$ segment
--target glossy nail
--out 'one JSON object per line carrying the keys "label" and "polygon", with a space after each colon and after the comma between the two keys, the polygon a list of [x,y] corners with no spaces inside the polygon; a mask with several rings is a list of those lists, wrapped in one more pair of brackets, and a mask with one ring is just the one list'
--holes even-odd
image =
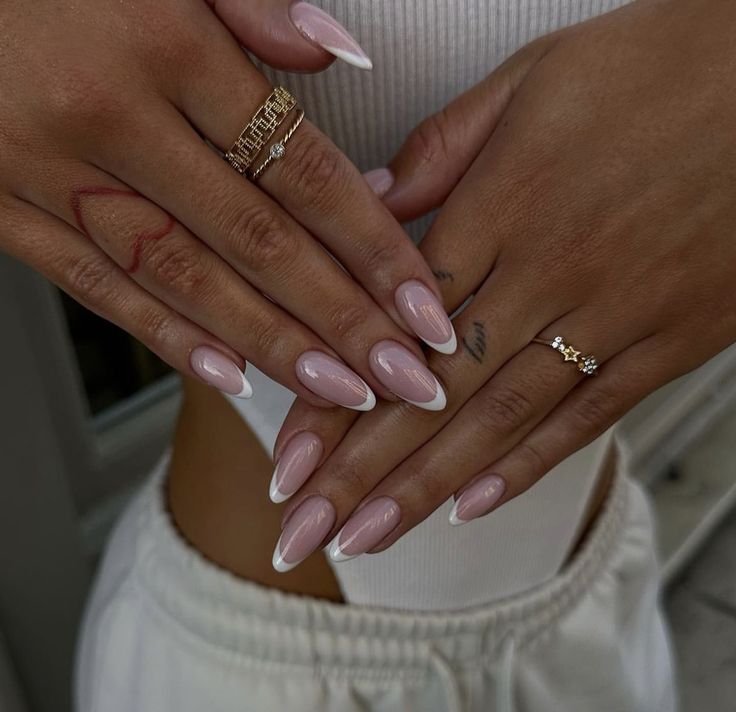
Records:
{"label": "glossy nail", "polygon": [[364,173],[363,176],[371,189],[379,197],[383,197],[390,189],[394,182],[394,177],[390,170],[384,168],[380,168]]}
{"label": "glossy nail", "polygon": [[320,496],[312,496],[305,500],[291,515],[287,521],[274,551],[272,562],[275,569],[280,572],[286,572],[293,568],[317,549],[334,524],[335,518],[335,510],[330,501]]}
{"label": "glossy nail", "polygon": [[312,392],[336,404],[359,411],[367,411],[375,407],[376,401],[375,395],[368,385],[356,374],[346,366],[336,359],[322,352],[316,351],[309,351],[301,355],[296,361],[296,374],[299,381]]}
{"label": "glossy nail", "polygon": [[423,341],[435,350],[444,354],[453,354],[458,346],[454,328],[441,303],[430,289],[419,280],[409,280],[400,285],[395,292],[395,303],[399,312],[406,322]]}
{"label": "glossy nail", "polygon": [[394,530],[401,520],[401,511],[399,505],[393,498],[383,496],[369,502],[360,509],[347,521],[330,546],[329,554],[332,560],[338,562],[347,560],[369,551],[383,540],[390,532]]}
{"label": "glossy nail", "polygon": [[289,12],[292,22],[308,39],[319,45],[328,52],[350,64],[359,68],[369,70],[373,67],[371,60],[360,46],[344,27],[328,14],[319,8],[306,2],[297,2],[290,6]]}
{"label": "glossy nail", "polygon": [[322,455],[323,447],[321,439],[315,434],[308,432],[301,432],[289,440],[279,458],[271,481],[269,493],[270,499],[277,504],[286,500],[294,494],[316,469]]}
{"label": "glossy nail", "polygon": [[506,484],[503,478],[494,474],[489,474],[483,476],[462,492],[455,502],[448,519],[452,525],[460,525],[488,513],[505,492]]}
{"label": "glossy nail", "polygon": [[376,343],[371,350],[369,358],[371,370],[377,379],[395,395],[425,410],[436,411],[444,409],[446,402],[445,392],[437,379],[417,357],[399,343],[387,340]]}
{"label": "glossy nail", "polygon": [[238,366],[219,351],[209,346],[201,346],[194,349],[190,355],[190,364],[193,371],[208,384],[226,393],[242,399],[252,398],[253,393],[252,386]]}

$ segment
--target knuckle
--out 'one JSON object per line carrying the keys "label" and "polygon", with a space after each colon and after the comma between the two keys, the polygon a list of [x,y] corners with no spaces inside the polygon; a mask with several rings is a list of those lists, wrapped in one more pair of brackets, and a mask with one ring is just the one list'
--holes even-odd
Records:
{"label": "knuckle", "polygon": [[433,165],[444,163],[448,160],[450,152],[447,138],[448,132],[448,119],[445,108],[430,116],[418,125],[410,135],[408,141],[410,151],[418,158],[421,163]]}
{"label": "knuckle", "polygon": [[552,465],[549,459],[533,445],[527,442],[522,442],[517,445],[515,455],[523,464],[521,470],[524,474],[524,478],[528,486],[530,486],[550,469]]}
{"label": "knuckle", "polygon": [[206,278],[201,251],[196,243],[189,244],[171,240],[161,240],[151,244],[148,249],[146,263],[149,271],[154,279],[168,288],[185,296],[197,296]]}
{"label": "knuckle", "polygon": [[66,276],[68,287],[71,294],[89,303],[97,303],[104,299],[110,292],[111,275],[114,268],[112,264],[108,264],[105,260],[100,259],[95,253],[76,260],[70,264]]}
{"label": "knuckle", "polygon": [[573,399],[573,415],[586,432],[596,431],[612,422],[617,418],[619,409],[619,398],[617,393],[608,389],[600,387],[581,389],[580,397]]}
{"label": "knuckle", "polygon": [[256,351],[260,355],[262,359],[267,358],[280,362],[286,359],[287,344],[290,342],[287,334],[283,332],[282,328],[269,318],[254,319],[249,325],[248,330],[248,336],[249,346]]}
{"label": "knuckle", "polygon": [[399,261],[401,256],[401,246],[399,242],[386,240],[383,236],[375,240],[366,240],[362,245],[361,263],[364,267],[365,273],[373,276],[374,278],[381,274],[386,272],[388,268],[395,267]]}
{"label": "knuckle", "polygon": [[532,404],[528,397],[519,389],[511,386],[503,386],[489,389],[488,393],[484,394],[477,416],[478,424],[487,432],[494,435],[505,435],[522,427],[529,419],[533,410]]}
{"label": "knuckle", "polygon": [[48,116],[54,124],[69,127],[84,126],[86,131],[91,127],[110,127],[117,123],[127,112],[120,98],[125,92],[116,91],[110,80],[106,78],[103,71],[86,71],[76,67],[68,72],[60,71],[48,93],[47,100]]}
{"label": "knuckle", "polygon": [[350,304],[341,304],[329,310],[328,315],[328,322],[331,326],[334,334],[342,341],[357,344],[362,344],[365,340],[365,326],[369,318],[369,312],[367,307],[363,305]]}
{"label": "knuckle", "polygon": [[316,133],[306,132],[297,140],[293,140],[290,146],[290,155],[288,160],[282,163],[282,175],[287,184],[298,192],[301,199],[312,205],[313,209],[326,212],[332,212],[340,202],[348,182],[346,162],[338,149]]}
{"label": "knuckle", "polygon": [[174,320],[172,314],[167,310],[163,310],[159,308],[147,308],[137,313],[135,321],[137,334],[144,343],[155,352],[161,353],[169,342],[173,329],[173,324]]}
{"label": "knuckle", "polygon": [[227,220],[226,231],[235,250],[237,257],[256,273],[273,273],[283,269],[296,255],[296,241],[283,219],[266,206],[244,209],[240,205]]}

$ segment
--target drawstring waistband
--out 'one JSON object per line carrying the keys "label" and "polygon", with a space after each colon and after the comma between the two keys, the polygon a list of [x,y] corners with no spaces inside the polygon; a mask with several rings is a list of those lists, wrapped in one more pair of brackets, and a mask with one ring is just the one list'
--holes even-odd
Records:
{"label": "drawstring waistband", "polygon": [[[496,669],[496,712],[514,712],[513,685],[513,673],[516,649],[516,638],[510,633],[504,639],[502,644],[499,658]],[[436,672],[445,690],[447,701],[447,712],[463,712],[464,708],[460,682],[457,674],[448,660],[442,653],[436,645],[429,643],[428,648],[428,659],[431,665]]]}

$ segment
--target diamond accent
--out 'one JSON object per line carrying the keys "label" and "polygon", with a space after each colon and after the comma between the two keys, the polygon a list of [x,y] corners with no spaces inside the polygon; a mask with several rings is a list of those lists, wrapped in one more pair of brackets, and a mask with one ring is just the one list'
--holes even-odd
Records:
{"label": "diamond accent", "polygon": [[284,144],[279,142],[272,145],[269,152],[271,159],[275,160],[279,160],[284,157],[286,150]]}

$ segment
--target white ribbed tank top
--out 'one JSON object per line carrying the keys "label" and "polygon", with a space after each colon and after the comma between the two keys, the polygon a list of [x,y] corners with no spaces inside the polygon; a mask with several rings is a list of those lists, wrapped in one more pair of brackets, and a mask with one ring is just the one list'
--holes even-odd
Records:
{"label": "white ribbed tank top", "polygon": [[[385,165],[415,125],[487,75],[509,55],[536,37],[622,5],[626,0],[315,0],[317,4],[345,25],[373,60],[373,72],[362,72],[339,61],[317,76],[267,71],[274,84],[284,84],[298,96],[309,116],[363,171]],[[332,565],[347,602],[417,610],[451,610],[489,602],[536,586],[558,573],[578,532],[610,436],[610,432],[562,463],[526,493],[490,515],[457,528],[448,524],[450,501],[385,552]],[[294,396],[249,366],[248,373],[256,392],[252,401],[231,400],[269,452]],[[413,237],[419,238],[427,220],[409,227]]]}

